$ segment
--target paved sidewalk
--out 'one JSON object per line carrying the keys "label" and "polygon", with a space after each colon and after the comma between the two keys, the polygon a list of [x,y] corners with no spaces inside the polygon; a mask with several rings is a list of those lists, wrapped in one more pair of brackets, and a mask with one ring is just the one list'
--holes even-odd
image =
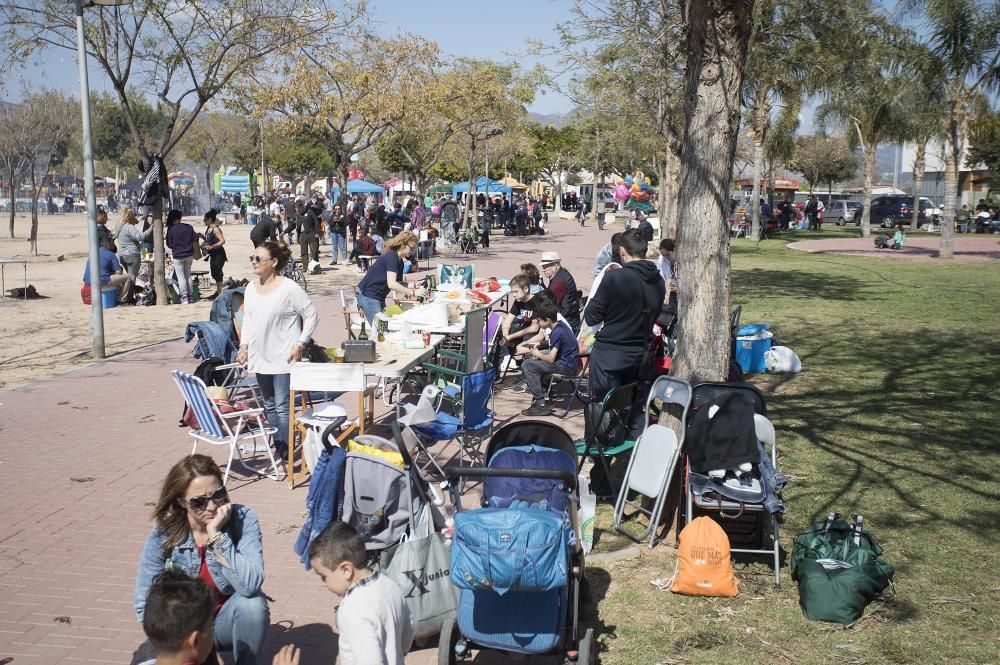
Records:
{"label": "paved sidewalk", "polygon": [[[143,637],[132,608],[132,591],[140,552],[150,527],[150,512],[168,468],[191,449],[186,430],[177,426],[183,402],[168,373],[174,368],[193,369],[198,361],[190,357],[191,346],[171,340],[65,374],[0,392],[0,440],[4,441],[0,469],[0,660],[11,656],[11,665],[74,663],[126,664]],[[312,573],[305,573],[291,549],[302,522],[306,487],[290,491],[286,483],[236,477],[228,483],[235,502],[251,505],[262,520],[267,576],[265,591],[272,599],[269,653],[290,640],[305,648],[304,664],[332,663],[337,646],[331,627],[333,598]],[[549,222],[550,236],[495,239],[491,255],[475,257],[478,276],[510,276],[522,262],[537,262],[542,251],[557,250],[583,290],[589,286],[594,256],[614,231],[580,227],[570,219]],[[317,342],[331,347],[344,336],[338,295],[315,296],[321,319]],[[512,415],[528,404],[527,395],[515,395],[497,402],[502,416]],[[579,408],[559,424],[578,436],[583,432]],[[433,646],[408,656],[407,663],[437,663]],[[213,454],[224,462],[223,448]]]}
{"label": "paved sidewalk", "polygon": [[[914,259],[938,258],[940,241],[938,237],[922,237],[908,238],[902,250],[879,250],[874,247],[874,239],[878,232],[874,230],[870,238],[843,238],[808,240],[802,240],[786,245],[791,249],[815,253],[822,253]],[[954,258],[960,260],[983,260],[1000,259],[1000,238],[991,235],[962,234],[954,238]]]}

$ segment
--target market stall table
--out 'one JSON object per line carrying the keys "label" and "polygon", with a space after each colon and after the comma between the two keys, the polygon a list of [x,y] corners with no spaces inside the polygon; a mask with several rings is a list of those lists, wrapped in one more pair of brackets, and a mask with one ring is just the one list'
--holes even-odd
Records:
{"label": "market stall table", "polygon": [[[295,473],[296,448],[295,443],[297,416],[295,408],[297,394],[321,391],[336,393],[357,393],[358,417],[342,430],[337,438],[338,445],[355,433],[363,435],[374,413],[374,399],[379,389],[385,401],[388,381],[401,382],[409,372],[419,366],[433,354],[436,346],[443,340],[443,336],[436,335],[431,337],[429,347],[420,342],[418,347],[393,341],[376,344],[376,360],[371,363],[315,363],[301,362],[293,364],[290,381],[288,448],[288,476],[291,488],[308,473],[305,467],[299,474]],[[369,378],[377,379],[376,385],[369,385]]]}

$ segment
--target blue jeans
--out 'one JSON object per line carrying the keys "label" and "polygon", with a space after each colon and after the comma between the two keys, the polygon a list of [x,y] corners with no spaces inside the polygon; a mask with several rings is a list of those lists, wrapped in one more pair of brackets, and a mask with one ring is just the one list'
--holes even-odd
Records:
{"label": "blue jeans", "polygon": [[373,325],[373,320],[375,315],[383,311],[385,307],[384,301],[379,301],[369,297],[365,296],[359,292],[357,295],[357,300],[359,308],[364,312],[365,316],[368,321],[369,325]]}
{"label": "blue jeans", "polygon": [[287,438],[289,422],[290,374],[258,374],[257,378],[264,402],[264,408],[267,419],[268,425],[276,427],[277,431],[274,436],[275,448],[279,455],[284,457],[287,451]]}
{"label": "blue jeans", "polygon": [[263,662],[263,648],[269,623],[269,610],[267,601],[262,594],[246,597],[237,594],[229,597],[217,615],[214,622],[214,643],[217,650],[224,651],[231,651],[236,665],[256,665]]}
{"label": "blue jeans", "polygon": [[348,259],[347,245],[346,236],[329,231],[329,238],[332,250],[332,259],[333,263],[337,263],[338,251],[342,254],[344,263],[347,263]]}

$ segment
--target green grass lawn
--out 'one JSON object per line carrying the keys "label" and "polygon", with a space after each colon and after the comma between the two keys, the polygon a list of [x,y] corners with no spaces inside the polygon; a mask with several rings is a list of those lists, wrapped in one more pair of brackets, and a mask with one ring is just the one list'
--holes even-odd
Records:
{"label": "green grass lawn", "polygon": [[896,567],[896,597],[869,605],[864,617],[851,627],[807,621],[799,609],[797,588],[784,566],[780,591],[773,588],[766,563],[738,563],[741,592],[737,599],[694,599],[656,590],[648,580],[671,577],[675,550],[664,543],[636,558],[587,570],[599,610],[590,619],[599,627],[602,663],[1000,663],[1000,459],[996,453],[1000,424],[1000,263],[912,261],[800,253],[783,247],[797,235],[808,238],[858,234],[856,229],[831,227],[819,233],[802,232],[758,245],[739,239],[733,246],[734,304],[743,306],[743,323],[769,322],[779,342],[797,351],[805,367],[800,375],[751,377],[765,393],[777,434],[781,470],[793,478],[784,493],[789,514],[780,539],[786,554],[796,533],[831,511],[865,514],[865,525],[884,547],[884,557]]}

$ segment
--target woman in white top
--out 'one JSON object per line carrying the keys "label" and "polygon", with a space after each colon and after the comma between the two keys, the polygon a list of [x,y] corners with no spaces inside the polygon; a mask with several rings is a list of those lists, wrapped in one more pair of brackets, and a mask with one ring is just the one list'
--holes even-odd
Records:
{"label": "woman in white top", "polygon": [[300,360],[303,346],[311,337],[318,323],[318,315],[307,295],[295,282],[279,274],[292,257],[289,249],[283,242],[267,240],[257,247],[250,258],[257,280],[249,283],[245,289],[244,310],[240,346],[237,361],[248,365],[248,371],[256,375],[264,401],[264,407],[268,422],[276,427],[275,451],[283,458],[287,453],[287,444],[291,364]]}

